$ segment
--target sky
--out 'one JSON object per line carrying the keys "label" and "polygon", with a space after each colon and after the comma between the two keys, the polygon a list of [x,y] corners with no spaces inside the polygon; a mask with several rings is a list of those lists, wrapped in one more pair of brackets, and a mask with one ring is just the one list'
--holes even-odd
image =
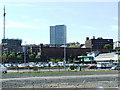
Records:
{"label": "sky", "polygon": [[98,37],[102,37],[106,39],[112,39],[115,41],[119,40],[118,39],[118,2],[93,2],[95,1],[89,2],[76,2],[78,1],[72,2],[47,2],[49,1],[44,2],[40,2],[33,0],[32,2],[31,0],[24,2],[25,1],[18,2],[12,1],[14,2],[7,2],[7,0],[6,0],[0,4],[0,39],[4,38],[3,37],[3,15],[4,11],[3,10],[5,4],[6,10],[6,38],[13,39],[22,39],[24,45],[25,44],[39,44],[41,43],[46,44],[50,44],[50,31],[49,27],[52,26],[59,25],[63,24],[67,26],[67,43],[70,42],[80,42],[81,44],[85,43],[86,37],[88,37],[92,38],[93,36]]}

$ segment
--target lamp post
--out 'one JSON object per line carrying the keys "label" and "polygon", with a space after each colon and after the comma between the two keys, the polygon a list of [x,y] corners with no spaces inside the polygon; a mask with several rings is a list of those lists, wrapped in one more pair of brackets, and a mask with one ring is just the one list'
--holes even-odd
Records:
{"label": "lamp post", "polygon": [[64,68],[66,68],[66,47],[64,43]]}
{"label": "lamp post", "polygon": [[[93,44],[91,44],[91,55],[93,52],[92,53],[93,49],[92,51],[93,48]],[[92,60],[94,59],[91,59],[91,66],[92,64]]]}
{"label": "lamp post", "polygon": [[24,52],[24,63],[26,63],[26,42],[25,40]]}

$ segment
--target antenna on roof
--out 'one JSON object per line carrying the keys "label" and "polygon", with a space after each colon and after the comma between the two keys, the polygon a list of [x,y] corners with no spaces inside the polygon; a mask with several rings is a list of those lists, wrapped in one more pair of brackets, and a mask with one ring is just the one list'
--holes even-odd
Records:
{"label": "antenna on roof", "polygon": [[3,39],[5,39],[5,15],[6,17],[5,8],[5,4],[4,6],[4,10],[3,19],[4,17],[3,26]]}

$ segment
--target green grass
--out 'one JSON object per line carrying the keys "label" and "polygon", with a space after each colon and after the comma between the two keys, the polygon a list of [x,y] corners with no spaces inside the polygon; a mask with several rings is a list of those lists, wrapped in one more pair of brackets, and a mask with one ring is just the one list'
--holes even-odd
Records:
{"label": "green grass", "polygon": [[[20,69],[18,70],[23,69],[61,69],[66,68],[64,67],[8,67],[8,70],[17,70]],[[74,66],[76,67],[80,67],[85,68],[89,66]],[[68,66],[65,67],[67,68],[71,68]]]}
{"label": "green grass", "polygon": [[38,71],[34,72],[20,72],[10,73],[6,73],[9,74],[17,74],[15,75],[20,74],[28,74],[26,73],[33,74],[42,74],[42,73],[46,74],[53,73],[53,74],[57,73],[61,73],[74,72],[119,72],[116,70],[91,70],[89,71],[42,71],[36,72]]}

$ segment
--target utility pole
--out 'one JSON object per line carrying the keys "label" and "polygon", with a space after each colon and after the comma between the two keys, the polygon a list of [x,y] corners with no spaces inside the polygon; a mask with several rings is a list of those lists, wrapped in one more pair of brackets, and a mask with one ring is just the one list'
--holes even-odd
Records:
{"label": "utility pole", "polygon": [[64,43],[64,67],[66,64],[66,45]]}
{"label": "utility pole", "polygon": [[66,71],[66,44],[65,35],[66,33],[64,31],[64,67]]}
{"label": "utility pole", "polygon": [[25,40],[24,52],[24,64],[26,64],[26,42]]}
{"label": "utility pole", "polygon": [[5,39],[5,18],[6,14],[5,9],[5,4],[4,6],[4,10],[3,19],[4,17],[3,26],[3,39]]}

